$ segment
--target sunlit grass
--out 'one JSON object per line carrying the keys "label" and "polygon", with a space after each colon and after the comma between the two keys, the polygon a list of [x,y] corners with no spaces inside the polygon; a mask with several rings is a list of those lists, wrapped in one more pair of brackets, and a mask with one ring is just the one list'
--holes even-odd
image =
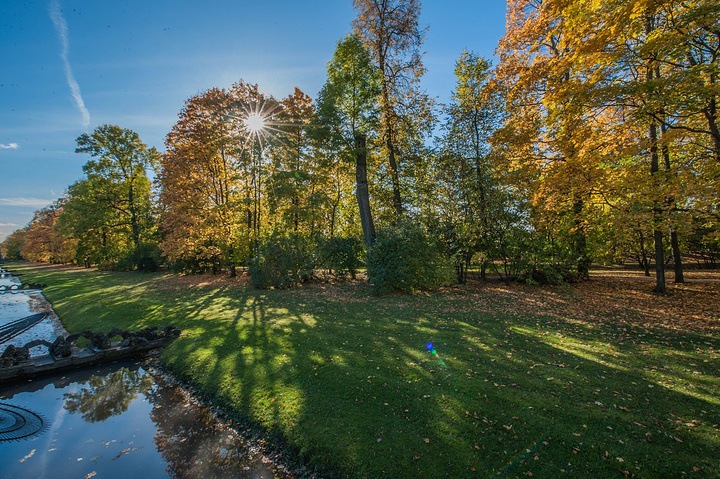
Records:
{"label": "sunlit grass", "polygon": [[[720,477],[717,451],[720,446],[720,339],[716,334],[685,331],[662,331],[589,321],[583,318],[535,315],[529,306],[524,315],[479,312],[477,296],[437,294],[375,298],[361,285],[311,286],[292,291],[257,291],[241,285],[173,288],[173,278],[163,274],[106,273],[25,266],[26,279],[49,284],[45,292],[69,330],[126,328],[175,323],[185,334],[165,350],[161,361],[241,422],[263,427],[274,440],[312,466],[346,477],[491,477],[504,471],[510,476],[557,477],[621,477],[625,472],[642,477]],[[554,291],[554,301],[565,304],[580,300],[572,289]],[[431,340],[444,364],[424,348]],[[509,296],[498,302],[519,300]]]}

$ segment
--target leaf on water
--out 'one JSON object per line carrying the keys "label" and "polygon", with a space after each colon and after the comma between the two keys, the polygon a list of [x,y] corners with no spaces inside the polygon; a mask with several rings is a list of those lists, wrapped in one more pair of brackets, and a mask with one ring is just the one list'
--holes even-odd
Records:
{"label": "leaf on water", "polygon": [[20,463],[24,463],[25,461],[33,456],[36,451],[36,449],[33,449],[32,451],[23,458],[19,460]]}

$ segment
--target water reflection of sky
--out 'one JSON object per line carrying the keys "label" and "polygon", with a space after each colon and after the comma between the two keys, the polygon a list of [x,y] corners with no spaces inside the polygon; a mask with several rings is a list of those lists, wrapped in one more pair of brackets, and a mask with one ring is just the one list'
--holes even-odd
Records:
{"label": "water reflection of sky", "polygon": [[[17,291],[0,293],[0,326],[33,314],[41,312],[49,312],[50,316],[28,330],[12,339],[0,344],[0,351],[4,350],[10,344],[19,347],[37,339],[44,339],[52,342],[58,335],[66,335],[64,328],[53,311],[51,306],[40,291]],[[0,278],[0,285],[19,284],[20,282],[17,277]],[[47,354],[47,348],[38,347],[31,350],[31,355],[35,356]]]}
{"label": "water reflection of sky", "polygon": [[48,428],[38,436],[20,441],[0,442],[0,479],[28,477],[58,479],[65,477],[82,478],[173,477],[232,477],[265,479],[281,477],[273,467],[248,452],[247,446],[242,439],[219,423],[207,409],[191,401],[179,387],[169,383],[163,376],[153,376],[135,364],[106,366],[96,373],[96,369],[77,372],[51,380],[38,380],[17,386],[0,388],[0,401],[32,410],[46,418]]}

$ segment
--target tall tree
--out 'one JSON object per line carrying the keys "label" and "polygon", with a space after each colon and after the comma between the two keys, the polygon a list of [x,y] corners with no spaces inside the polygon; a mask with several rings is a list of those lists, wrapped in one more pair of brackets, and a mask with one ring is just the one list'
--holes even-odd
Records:
{"label": "tall tree", "polygon": [[[240,81],[228,89],[213,88],[187,100],[177,122],[166,138],[167,152],[163,155],[158,179],[163,230],[162,249],[172,261],[183,263],[192,269],[215,269],[225,266],[230,268],[231,275],[235,273],[235,267],[249,257],[261,231],[261,218],[267,196],[263,189],[264,164],[261,149],[267,144],[262,135],[263,124],[259,117],[268,116],[279,108],[275,101],[259,92],[258,86]],[[248,125],[250,118],[259,121],[257,125]]]}
{"label": "tall tree", "polygon": [[387,157],[392,186],[393,197],[392,202],[397,218],[403,213],[403,203],[399,171],[400,165],[400,154],[399,147],[400,137],[407,133],[403,117],[410,116],[414,113],[405,108],[420,105],[418,88],[420,79],[424,72],[420,49],[424,41],[425,30],[419,27],[419,20],[421,4],[419,0],[353,0],[353,5],[358,15],[352,24],[355,33],[368,47],[372,58],[380,73],[380,137]]}
{"label": "tall tree", "polygon": [[366,248],[370,248],[375,239],[375,231],[371,207],[367,176],[368,137],[374,129],[377,119],[377,96],[381,90],[380,77],[372,63],[369,53],[357,35],[349,35],[339,42],[327,69],[328,80],[319,94],[318,105],[318,116],[330,140],[334,139],[340,148],[340,156],[348,157],[355,163],[356,179],[356,196]]}
{"label": "tall tree", "polygon": [[314,106],[311,98],[295,86],[294,92],[280,102],[280,109],[277,115],[277,129],[274,144],[269,153],[272,162],[268,187],[269,191],[268,198],[270,211],[274,211],[276,218],[296,233],[303,230],[312,234],[318,225],[320,204],[327,200],[324,185],[324,175],[319,163],[321,158],[311,152],[312,144],[308,135],[314,114]]}
{"label": "tall tree", "polygon": [[[89,176],[69,186],[68,190],[69,198],[63,209],[63,213],[60,218],[60,227],[64,234],[77,239],[76,261],[88,267],[92,264],[102,265],[115,263],[124,255],[133,249],[132,229],[119,185],[94,176]],[[145,179],[142,189],[149,189],[149,182]]]}
{"label": "tall tree", "polygon": [[115,209],[130,225],[132,242],[136,248],[140,242],[142,232],[149,228],[150,210],[150,186],[147,176],[147,171],[155,167],[159,159],[159,154],[154,147],[149,148],[141,140],[136,132],[113,125],[103,125],[98,127],[90,134],[84,134],[77,138],[76,153],[88,153],[94,158],[86,163],[83,169],[89,179],[97,184],[103,193],[95,197],[99,207]]}
{"label": "tall tree", "polygon": [[487,60],[464,50],[455,64],[456,86],[451,102],[445,109],[446,120],[441,145],[439,164],[440,181],[444,183],[442,191],[446,192],[447,198],[440,212],[446,219],[443,223],[453,223],[453,247],[459,282],[465,282],[468,267],[474,255],[479,252],[484,252],[480,275],[485,278],[485,270],[492,256],[489,251],[492,241],[502,224],[500,213],[504,207],[494,166],[491,160],[488,140],[493,131],[499,126],[501,106],[498,96],[490,94],[488,87],[491,65]]}
{"label": "tall tree", "polygon": [[[512,146],[518,164],[529,164],[522,160],[554,149],[562,160],[554,170],[571,172],[576,181],[546,197],[557,203],[563,189],[579,199],[581,220],[590,228],[599,208],[619,208],[629,214],[625,227],[638,231],[654,230],[657,290],[664,292],[664,238],[669,234],[675,258],[676,281],[683,281],[678,231],[688,213],[708,216],[717,184],[708,160],[711,155],[690,157],[705,149],[713,152],[714,99],[718,95],[712,79],[718,63],[713,58],[720,38],[717,34],[720,10],[715,3],[704,0],[695,2],[624,0],[597,2],[582,0],[550,0],[546,1],[512,0],[509,4],[508,31],[500,46],[501,65],[500,76],[514,99],[512,121],[505,125],[503,144]],[[535,180],[546,177],[551,165],[543,160],[538,175],[529,184],[551,184]],[[525,150],[516,146],[525,141]]]}
{"label": "tall tree", "polygon": [[502,144],[503,154],[508,160],[510,170],[518,185],[531,197],[535,212],[535,225],[542,229],[552,224],[556,237],[566,244],[571,260],[576,266],[578,277],[587,278],[591,261],[588,245],[588,205],[592,203],[591,195],[602,172],[598,167],[600,156],[589,144],[601,141],[600,135],[592,132],[606,120],[589,114],[581,108],[580,101],[571,102],[564,96],[574,89],[579,77],[575,66],[570,60],[575,52],[568,44],[568,33],[558,1],[538,2],[530,0],[513,0],[508,3],[508,29],[498,48],[501,59],[496,74],[496,86],[506,92],[508,117],[504,127],[495,137],[496,144]]}

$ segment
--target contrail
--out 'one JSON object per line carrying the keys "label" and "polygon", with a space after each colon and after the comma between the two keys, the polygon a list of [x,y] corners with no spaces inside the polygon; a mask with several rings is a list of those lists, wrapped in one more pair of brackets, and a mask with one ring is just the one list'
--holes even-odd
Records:
{"label": "contrail", "polygon": [[68,31],[67,24],[62,14],[58,0],[51,0],[49,11],[51,20],[52,20],[61,43],[61,57],[63,61],[66,79],[75,102],[82,115],[82,126],[87,129],[90,122],[90,114],[86,107],[81,94],[80,88],[75,78],[68,59],[69,48]]}

